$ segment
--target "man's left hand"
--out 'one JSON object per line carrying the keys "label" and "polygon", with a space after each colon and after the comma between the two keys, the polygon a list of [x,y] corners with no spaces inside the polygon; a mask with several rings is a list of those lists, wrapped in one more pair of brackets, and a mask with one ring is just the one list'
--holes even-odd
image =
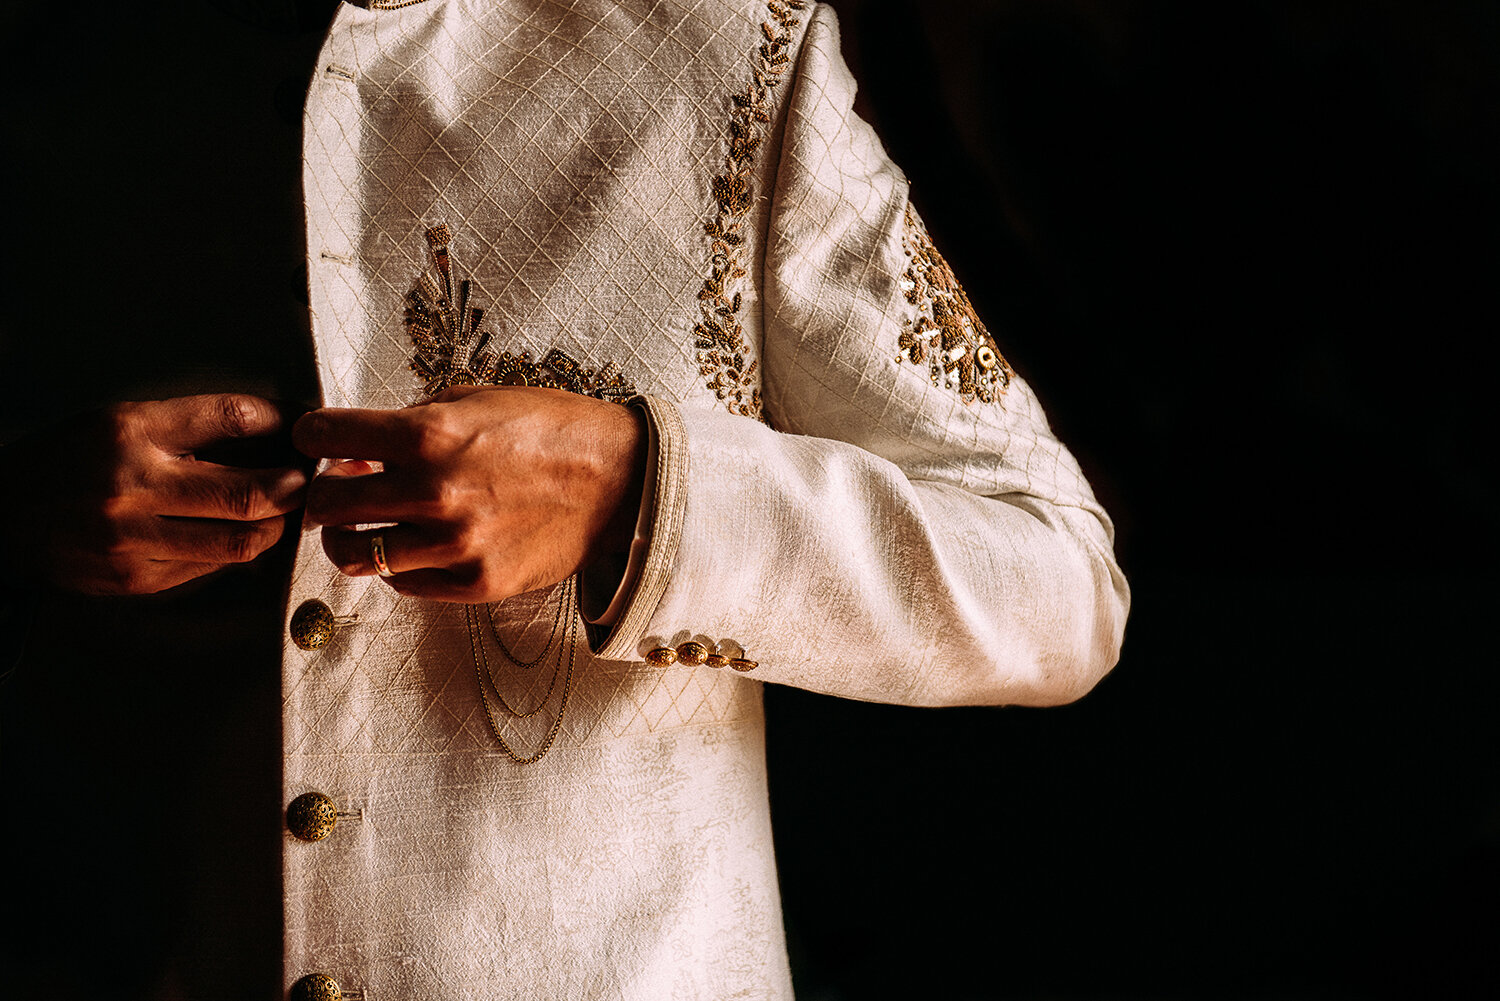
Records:
{"label": "man's left hand", "polygon": [[609,553],[627,551],[643,489],[647,435],[641,411],[562,391],[527,387],[455,387],[424,403],[401,410],[322,409],[303,416],[294,427],[293,441],[306,455],[337,460],[307,488],[307,518],[323,527],[324,551],[342,572],[355,577],[375,574],[370,539],[382,535],[390,585],[404,594],[456,602],[483,603],[557,583]]}

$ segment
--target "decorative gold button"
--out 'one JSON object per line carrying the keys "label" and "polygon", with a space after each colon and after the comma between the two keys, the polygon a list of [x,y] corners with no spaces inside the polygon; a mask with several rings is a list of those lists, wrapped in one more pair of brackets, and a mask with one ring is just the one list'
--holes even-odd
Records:
{"label": "decorative gold button", "polygon": [[290,993],[291,1001],[342,1001],[343,993],[335,980],[323,974],[310,974],[298,980],[293,986]]}
{"label": "decorative gold button", "polygon": [[722,654],[716,653],[710,653],[705,660],[706,665],[712,668],[721,668],[727,665],[731,659]]}
{"label": "decorative gold button", "polygon": [[333,831],[337,821],[337,809],[329,798],[319,792],[309,792],[296,797],[287,807],[287,825],[292,834],[299,839],[310,842],[320,841]]}
{"label": "decorative gold button", "polygon": [[677,651],[669,647],[657,647],[648,652],[645,657],[646,662],[657,667],[667,667],[677,662],[678,655]]}
{"label": "decorative gold button", "polygon": [[338,629],[358,622],[358,615],[338,617],[334,615],[327,604],[317,599],[311,599],[301,604],[293,614],[290,621],[289,632],[294,644],[304,650],[316,650],[327,644]]}
{"label": "decorative gold button", "polygon": [[705,663],[709,655],[709,648],[698,641],[688,641],[679,645],[676,650],[678,661],[684,665],[693,666],[698,666]]}
{"label": "decorative gold button", "polygon": [[729,661],[729,666],[734,670],[742,673],[751,671],[758,667],[758,662],[742,658],[734,658]]}

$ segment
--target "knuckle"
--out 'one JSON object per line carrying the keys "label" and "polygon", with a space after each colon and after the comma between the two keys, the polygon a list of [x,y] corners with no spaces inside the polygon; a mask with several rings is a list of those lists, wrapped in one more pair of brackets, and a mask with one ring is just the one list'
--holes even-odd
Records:
{"label": "knuckle", "polygon": [[255,555],[254,546],[255,537],[253,531],[245,527],[236,527],[230,530],[224,541],[223,557],[227,562],[236,563],[249,561]]}
{"label": "knuckle", "polygon": [[412,453],[419,460],[426,462],[436,462],[447,456],[453,449],[457,432],[452,418],[448,416],[446,407],[425,407],[426,412],[416,417],[410,431]]}
{"label": "knuckle", "polygon": [[[435,478],[425,483],[422,492],[422,505],[432,517],[448,522],[459,512],[461,505],[458,488],[451,480],[444,478]],[[461,526],[454,531],[462,531]]]}
{"label": "knuckle", "polygon": [[116,441],[122,440],[136,422],[141,405],[133,403],[116,403],[105,408],[102,412],[102,422],[108,434]]}
{"label": "knuckle", "polygon": [[92,528],[102,533],[106,538],[110,538],[122,532],[121,522],[126,518],[132,505],[128,495],[129,487],[119,476],[107,486],[105,496],[99,499],[94,515]]}
{"label": "knuckle", "polygon": [[435,477],[418,476],[409,478],[403,502],[411,508],[416,518],[429,523],[445,524],[451,520],[449,516],[452,503],[451,491],[446,483]]}
{"label": "knuckle", "polygon": [[123,595],[148,593],[149,587],[146,576],[138,566],[131,564],[122,564],[118,563],[113,565],[104,573],[102,583],[108,593]]}
{"label": "knuckle", "polygon": [[150,411],[160,404],[151,401],[143,402],[122,401],[113,403],[103,408],[101,412],[106,423],[112,427],[123,428],[133,427],[147,419]]}
{"label": "knuckle", "polygon": [[279,536],[279,527],[272,525],[249,524],[241,526],[235,526],[230,532],[226,540],[224,556],[227,562],[237,563],[252,561],[273,544]]}
{"label": "knuckle", "polygon": [[480,544],[479,534],[471,525],[458,525],[441,540],[440,548],[449,558],[450,563],[467,562],[468,558],[478,555]]}
{"label": "knuckle", "polygon": [[251,434],[263,423],[260,403],[251,397],[235,394],[225,394],[216,398],[217,418],[222,433],[227,437],[243,437]]}
{"label": "knuckle", "polygon": [[101,444],[117,470],[124,465],[123,460],[133,452],[139,439],[145,404],[131,403],[119,403],[106,408],[102,415]]}
{"label": "knuckle", "polygon": [[221,487],[221,503],[225,511],[235,520],[251,520],[259,514],[259,495],[252,485],[244,482],[233,482]]}

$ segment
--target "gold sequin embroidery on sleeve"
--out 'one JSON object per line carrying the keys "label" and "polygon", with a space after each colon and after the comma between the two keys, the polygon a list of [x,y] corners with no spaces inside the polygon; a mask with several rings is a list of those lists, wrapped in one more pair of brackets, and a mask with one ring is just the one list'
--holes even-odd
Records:
{"label": "gold sequin embroidery on sleeve", "polygon": [[742,259],[745,239],[742,225],[754,201],[754,166],[770,119],[770,96],[791,63],[789,50],[793,29],[801,23],[795,14],[807,8],[808,0],[768,0],[766,7],[772,19],[761,24],[762,39],[752,56],[752,81],[743,91],[732,95],[728,143],[723,170],[710,181],[717,212],[704,228],[711,241],[710,271],[698,295],[702,316],[694,331],[700,373],[708,378],[707,385],[732,413],[763,419],[757,361],[750,358],[740,318],[744,298],[739,285],[748,272]]}
{"label": "gold sequin embroidery on sleeve", "polygon": [[977,399],[987,404],[1006,391],[1015,374],[992,339],[945,259],[938,251],[909,201],[903,217],[903,249],[909,261],[900,283],[907,301],[916,307],[916,315],[905,322],[899,338],[899,359],[927,368],[933,385],[955,389],[967,404]]}

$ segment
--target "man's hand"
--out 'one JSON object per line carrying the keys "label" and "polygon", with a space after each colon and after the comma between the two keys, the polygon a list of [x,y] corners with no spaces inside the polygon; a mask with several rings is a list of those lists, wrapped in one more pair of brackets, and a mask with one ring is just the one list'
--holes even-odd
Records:
{"label": "man's hand", "polygon": [[[391,585],[402,593],[447,601],[486,602],[554,584],[607,553],[628,549],[643,486],[646,444],[645,417],[636,410],[561,391],[523,387],[466,387],[447,390],[427,403],[396,411],[322,409],[303,416],[294,428],[294,444],[311,457],[342,459],[313,481],[308,494],[308,519],[323,526],[323,547],[334,564],[350,576],[374,575],[370,538],[382,534]],[[381,530],[355,527],[391,523]]]}
{"label": "man's hand", "polygon": [[220,394],[121,404],[0,450],[5,516],[0,526],[5,550],[16,555],[5,569],[7,584],[24,585],[34,574],[66,589],[93,594],[143,594],[164,590],[229,565],[251,561],[277,542],[283,533],[284,515],[299,507],[308,475],[293,466],[251,469],[205,461],[198,454],[284,431],[285,420],[270,401],[243,394]]}

